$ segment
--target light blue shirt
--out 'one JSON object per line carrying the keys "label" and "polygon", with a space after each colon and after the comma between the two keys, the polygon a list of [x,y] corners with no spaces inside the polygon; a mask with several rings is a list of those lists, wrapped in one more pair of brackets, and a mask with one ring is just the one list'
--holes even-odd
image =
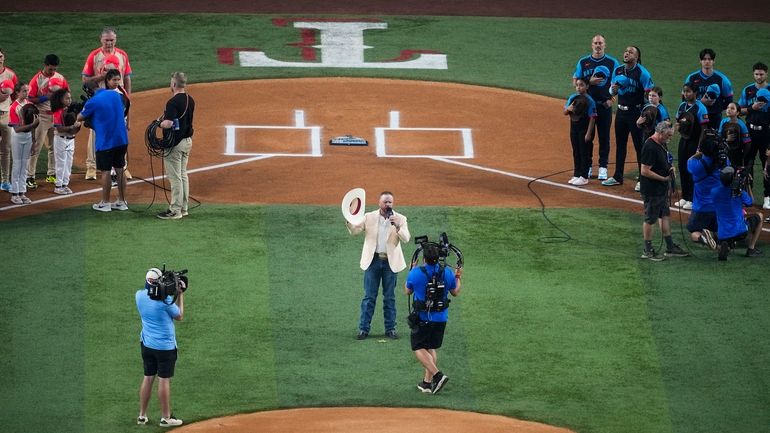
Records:
{"label": "light blue shirt", "polygon": [[180,316],[180,309],[175,303],[171,303],[173,297],[167,297],[165,302],[153,300],[149,296],[146,289],[141,289],[135,294],[137,309],[142,319],[142,330],[140,335],[140,339],[145,347],[157,350],[174,350],[177,346],[175,336],[174,318]]}

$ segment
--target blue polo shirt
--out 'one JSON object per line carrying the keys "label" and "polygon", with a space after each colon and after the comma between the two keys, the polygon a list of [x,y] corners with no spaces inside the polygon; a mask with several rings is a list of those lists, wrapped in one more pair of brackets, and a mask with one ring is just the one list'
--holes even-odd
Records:
{"label": "blue polo shirt", "polygon": [[[429,278],[419,267],[415,267],[410,271],[405,285],[414,292],[414,301],[426,301],[426,291]],[[440,312],[420,312],[420,321],[441,322],[446,322],[448,318],[448,308]],[[444,279],[445,287],[444,300],[446,301],[448,297],[449,291],[456,287],[456,281],[454,272],[447,266],[444,270]],[[424,265],[430,277],[438,272],[439,264],[432,265],[426,264]]]}
{"label": "blue polo shirt", "polygon": [[748,231],[748,227],[745,221],[743,206],[752,206],[752,200],[746,191],[742,191],[739,196],[733,197],[731,189],[720,184],[712,190],[714,205],[716,211],[718,231],[717,235],[719,239],[729,239],[743,234]]}
{"label": "blue polo shirt", "polygon": [[140,336],[142,343],[149,348],[159,350],[174,350],[177,346],[175,336],[174,317],[180,316],[180,309],[175,303],[171,303],[172,298],[168,297],[165,302],[153,300],[149,297],[146,289],[141,289],[135,294],[137,309],[141,317],[142,325],[142,330]]}
{"label": "blue polo shirt", "polygon": [[96,91],[95,95],[86,102],[83,109],[80,114],[84,117],[90,119],[92,127],[95,133],[95,151],[103,151],[122,146],[128,145],[128,135],[125,122],[123,102],[119,93],[111,90],[104,89],[100,89]]}

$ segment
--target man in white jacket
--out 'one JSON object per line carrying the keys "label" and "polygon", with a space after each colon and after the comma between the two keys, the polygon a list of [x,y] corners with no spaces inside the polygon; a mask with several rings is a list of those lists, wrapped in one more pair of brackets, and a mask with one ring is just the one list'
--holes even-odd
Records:
{"label": "man in white jacket", "polygon": [[379,209],[365,214],[364,221],[360,224],[356,225],[346,222],[348,230],[353,236],[365,231],[365,236],[360,263],[361,269],[365,271],[364,276],[364,295],[361,305],[361,311],[357,339],[362,340],[368,336],[379,290],[380,283],[383,289],[383,307],[385,331],[385,335],[392,339],[399,339],[396,330],[396,313],[395,290],[397,273],[405,269],[406,265],[401,246],[401,242],[408,242],[410,238],[407,222],[407,218],[403,215],[393,211],[393,194],[387,190],[380,194],[379,201]]}

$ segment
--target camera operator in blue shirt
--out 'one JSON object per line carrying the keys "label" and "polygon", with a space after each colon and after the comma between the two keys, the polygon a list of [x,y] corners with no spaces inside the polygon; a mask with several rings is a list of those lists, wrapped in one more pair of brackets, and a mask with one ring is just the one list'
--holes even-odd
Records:
{"label": "camera operator in blue shirt", "polygon": [[751,206],[753,202],[748,189],[748,176],[740,171],[736,171],[733,167],[727,166],[720,171],[720,184],[712,190],[713,200],[717,218],[719,246],[718,257],[720,261],[726,260],[730,250],[734,248],[737,240],[747,239],[746,257],[757,257],[763,254],[755,246],[762,229],[762,213],[744,214],[744,206]]}
{"label": "camera operator in blue shirt", "polygon": [[410,295],[414,292],[414,309],[419,315],[419,319],[412,328],[411,335],[411,343],[412,349],[417,359],[424,366],[424,374],[423,379],[417,386],[421,392],[436,394],[442,389],[448,379],[437,367],[437,349],[441,348],[448,315],[448,293],[456,297],[460,294],[461,284],[462,268],[458,268],[455,274],[451,268],[439,264],[439,246],[434,243],[425,243],[423,249],[423,254],[425,265],[413,268],[408,275],[405,287],[405,294]]}
{"label": "camera operator in blue shirt", "polygon": [[[186,277],[176,278],[179,274],[171,272],[164,272],[157,268],[152,268],[147,272],[145,287],[136,292],[135,297],[137,307],[142,323],[142,330],[140,336],[140,345],[144,368],[144,376],[140,389],[140,411],[136,423],[142,425],[148,422],[146,412],[151,396],[153,383],[156,376],[159,378],[158,393],[161,411],[160,427],[177,426],[183,424],[182,420],[172,417],[170,407],[170,381],[173,376],[177,355],[177,347],[174,321],[183,321],[184,309],[184,292],[187,288]],[[168,290],[168,281],[174,285]],[[168,274],[172,277],[167,279]]]}

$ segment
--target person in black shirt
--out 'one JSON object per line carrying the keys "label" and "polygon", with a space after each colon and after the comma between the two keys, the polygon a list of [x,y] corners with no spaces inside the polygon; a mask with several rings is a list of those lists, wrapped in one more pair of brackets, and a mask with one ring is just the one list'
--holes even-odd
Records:
{"label": "person in black shirt", "polygon": [[667,144],[674,134],[674,129],[669,122],[665,121],[658,124],[655,128],[655,133],[644,143],[641,153],[640,190],[644,203],[644,220],[643,225],[644,249],[641,258],[660,262],[664,257],[658,256],[652,246],[652,227],[658,221],[667,246],[665,256],[688,256],[689,254],[673,242],[671,234],[669,202],[671,181],[674,176],[674,168],[671,163],[673,158],[667,148]]}
{"label": "person in black shirt", "polygon": [[192,145],[193,125],[193,119],[195,104],[193,98],[186,92],[187,76],[182,72],[174,72],[171,77],[170,87],[173,94],[172,98],[167,102],[160,127],[164,129],[173,129],[175,145],[164,158],[164,162],[171,187],[171,202],[167,211],[159,213],[157,217],[161,219],[179,219],[188,214],[189,186],[187,171],[187,164]]}

